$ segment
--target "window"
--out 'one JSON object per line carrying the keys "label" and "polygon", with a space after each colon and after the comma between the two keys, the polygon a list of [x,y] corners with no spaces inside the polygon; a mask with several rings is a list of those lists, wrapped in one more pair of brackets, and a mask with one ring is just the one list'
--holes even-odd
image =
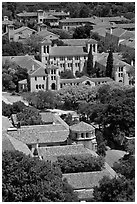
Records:
{"label": "window", "polygon": [[51,76],[51,80],[53,80],[53,76]]}
{"label": "window", "polygon": [[56,74],[56,70],[54,70],[54,74]]}
{"label": "window", "polygon": [[35,81],[37,81],[37,77],[35,77]]}
{"label": "window", "polygon": [[62,82],[60,85],[60,88],[62,88]]}
{"label": "window", "polygon": [[45,76],[43,76],[43,80],[45,80]]}
{"label": "window", "polygon": [[121,77],[123,77],[123,73],[121,73]]}
{"label": "window", "polygon": [[86,138],[90,137],[89,136],[88,132],[87,134],[86,132]]}
{"label": "window", "polygon": [[54,80],[56,80],[56,76],[54,76]]}
{"label": "window", "polygon": [[67,57],[68,60],[72,60],[72,57]]}
{"label": "window", "polygon": [[119,78],[121,76],[119,72],[118,76],[119,74]]}
{"label": "window", "polygon": [[84,138],[84,133],[81,133],[81,137]]}
{"label": "window", "polygon": [[56,60],[56,57],[54,57],[54,60]]}
{"label": "window", "polygon": [[49,46],[47,46],[47,53],[49,53]]}
{"label": "window", "polygon": [[41,89],[41,83],[39,86],[39,89]]}
{"label": "window", "polygon": [[46,46],[44,46],[44,53],[46,53]]}
{"label": "window", "polygon": [[86,59],[86,56],[84,56],[84,59]]}
{"label": "window", "polygon": [[75,60],[80,60],[80,58],[81,57],[77,56],[76,55]]}
{"label": "window", "polygon": [[53,74],[53,70],[51,70],[51,74]]}
{"label": "window", "polygon": [[123,67],[121,67],[121,72],[123,72]]}
{"label": "window", "polygon": [[44,89],[44,84],[42,84],[42,88]]}

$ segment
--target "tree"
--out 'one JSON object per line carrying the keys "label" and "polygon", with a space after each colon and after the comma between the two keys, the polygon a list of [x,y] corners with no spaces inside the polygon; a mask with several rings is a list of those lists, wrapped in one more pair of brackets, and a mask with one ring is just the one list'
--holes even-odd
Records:
{"label": "tree", "polygon": [[6,104],[3,100],[2,103],[2,115],[8,117],[10,117],[12,113],[12,105],[8,104]]}
{"label": "tree", "polygon": [[65,79],[70,79],[75,78],[72,71],[68,69],[66,69],[63,73],[63,70],[60,74],[60,78]]}
{"label": "tree", "polygon": [[106,72],[106,77],[108,77],[112,78],[113,66],[113,56],[112,49],[110,49],[109,54],[107,59]]}
{"label": "tree", "polygon": [[2,156],[2,198],[3,202],[62,202],[69,201],[73,202],[78,201],[77,196],[74,192],[70,185],[68,184],[66,180],[62,180],[62,174],[59,167],[55,164],[51,164],[51,162],[35,159],[25,155],[18,151],[13,152],[5,151]]}
{"label": "tree", "polygon": [[73,34],[73,39],[81,39],[90,38],[90,30],[94,28],[93,27],[88,25],[84,25],[86,26],[81,26],[76,28]]}
{"label": "tree", "polygon": [[43,123],[41,119],[41,115],[39,113],[37,109],[31,107],[27,107],[23,109],[22,112],[17,113],[17,119],[20,123],[22,125],[39,125]]}
{"label": "tree", "polygon": [[88,56],[87,65],[87,73],[89,77],[94,73],[93,64],[93,55],[92,50],[92,46],[91,44]]}
{"label": "tree", "polygon": [[134,202],[135,200],[135,181],[128,180],[124,177],[110,179],[109,177],[105,177],[99,182],[99,186],[94,187],[93,195],[94,197],[94,202]]}

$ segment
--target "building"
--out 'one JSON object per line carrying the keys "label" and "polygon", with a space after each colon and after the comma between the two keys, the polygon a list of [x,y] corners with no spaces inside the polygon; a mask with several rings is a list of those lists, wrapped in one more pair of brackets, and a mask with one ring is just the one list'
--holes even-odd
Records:
{"label": "building", "polygon": [[7,33],[8,31],[8,27],[9,25],[13,25],[13,21],[10,21],[8,18],[8,16],[4,16],[2,23],[2,29],[3,33]]}
{"label": "building", "polygon": [[8,35],[9,41],[22,42],[31,36],[31,35],[36,33],[37,31],[28,27],[26,27],[24,26],[14,30],[14,26],[13,25],[9,25],[8,28]]}
{"label": "building", "polygon": [[[133,85],[132,79],[134,76],[135,70],[134,66],[131,65],[123,61],[122,60],[120,55],[117,54],[119,53],[113,53],[113,73],[112,73],[114,78],[116,82],[121,82],[125,85],[131,85],[129,84]],[[106,68],[108,53],[104,53],[100,54],[98,52],[97,62],[96,60],[96,65],[100,71],[101,72],[105,72]]]}
{"label": "building", "polygon": [[[73,73],[75,76],[75,72],[78,71],[82,72],[88,57],[88,53],[91,45],[92,49],[93,56],[94,55],[96,55],[97,51],[97,41],[96,41],[92,39],[84,40],[83,45],[84,43],[84,47],[82,46],[75,46],[74,44],[74,40],[71,40],[69,41],[71,45],[73,44],[73,46],[56,46],[57,45],[51,46],[52,42],[50,40],[46,39],[42,42],[41,43],[41,48],[40,52],[41,60],[42,63],[48,65],[48,64],[52,65],[52,64],[60,67],[59,72],[67,70],[65,69],[70,69]],[[78,40],[75,41],[79,44]]]}

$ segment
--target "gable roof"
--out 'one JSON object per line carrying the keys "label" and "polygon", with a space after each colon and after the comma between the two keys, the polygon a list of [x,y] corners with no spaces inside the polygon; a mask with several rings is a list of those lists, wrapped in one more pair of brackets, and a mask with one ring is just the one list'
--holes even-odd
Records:
{"label": "gable roof", "polygon": [[33,32],[37,32],[37,31],[28,27],[23,26],[19,28],[14,30],[14,34],[16,34],[25,30],[29,30]]}
{"label": "gable roof", "polygon": [[109,31],[107,29],[103,27],[98,27],[100,28],[95,28],[89,32],[94,33],[96,33],[101,36],[104,37],[106,36],[106,32]]}
{"label": "gable roof", "polygon": [[39,141],[39,143],[47,143],[62,142],[66,141],[67,138],[69,134],[69,128],[66,127],[62,121],[57,118],[60,116],[56,117],[55,115],[55,124],[41,125],[23,126],[19,129],[16,130],[18,131],[9,131],[8,134],[17,139],[22,141],[23,142],[27,144],[36,144],[38,139]]}
{"label": "gable roof", "polygon": [[66,178],[68,182],[75,190],[86,189],[91,189],[95,186],[98,186],[99,185],[99,181],[105,176],[110,176],[108,177],[113,178],[110,173],[107,169],[103,169],[102,171],[89,172],[75,173],[63,174],[63,178]]}
{"label": "gable roof", "polygon": [[62,41],[66,44],[70,46],[86,46],[87,43],[92,44],[98,43],[97,42],[97,41],[91,38],[89,39],[62,39]]}
{"label": "gable roof", "polygon": [[48,37],[53,36],[56,40],[56,38],[60,38],[58,37],[60,36],[47,30],[45,30],[37,32],[37,36],[38,35],[45,38]]}
{"label": "gable roof", "polygon": [[84,132],[93,131],[95,128],[93,126],[86,123],[82,121],[80,123],[72,125],[71,127],[70,125],[70,130],[76,132]]}
{"label": "gable roof", "polygon": [[54,158],[54,160],[57,160],[57,157],[65,155],[85,155],[85,157],[88,153],[88,155],[92,153],[88,150],[89,149],[84,148],[83,144],[79,144],[75,145],[71,145],[57,146],[45,147],[41,147],[39,148],[39,152],[40,156],[43,156],[43,159],[48,160],[46,159],[51,160]]}
{"label": "gable roof", "polygon": [[[121,28],[116,28],[112,30],[112,35],[119,37],[125,33],[127,31]],[[107,33],[108,33],[108,32],[107,31]]]}
{"label": "gable roof", "polygon": [[30,74],[31,77],[36,77],[34,76],[39,77],[47,76],[48,72],[47,74],[47,70],[42,67],[39,68]]}
{"label": "gable roof", "polygon": [[25,12],[27,11],[21,13],[15,14],[19,17],[37,17],[37,12]]}
{"label": "gable roof", "polygon": [[87,56],[88,54],[86,51],[85,53],[82,46],[58,46],[56,47],[51,47],[50,52],[50,56],[53,56],[51,57],[56,56]]}
{"label": "gable roof", "polygon": [[22,152],[27,155],[31,155],[31,152],[27,146],[27,145],[16,139],[12,137],[5,132],[3,132],[2,135],[2,151],[6,151],[7,150],[9,151],[13,151],[17,150]]}
{"label": "gable roof", "polygon": [[125,29],[129,29],[127,28],[134,29],[135,27],[135,23],[130,23],[126,24],[116,24],[118,28],[119,27]]}
{"label": "gable roof", "polygon": [[54,121],[54,117],[53,113],[49,112],[42,112],[40,113],[42,121],[46,122],[47,123],[53,123]]}
{"label": "gable roof", "polygon": [[13,126],[11,122],[8,117],[2,116],[2,130],[6,130],[10,127],[14,127]]}
{"label": "gable roof", "polygon": [[122,158],[126,153],[125,151],[117,150],[107,150],[106,153],[105,160],[110,167],[113,167],[113,165],[115,162],[119,162],[117,161]]}

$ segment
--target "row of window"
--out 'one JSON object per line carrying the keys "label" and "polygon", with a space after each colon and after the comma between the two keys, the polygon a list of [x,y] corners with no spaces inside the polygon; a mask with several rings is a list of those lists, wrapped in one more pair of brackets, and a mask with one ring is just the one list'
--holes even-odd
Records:
{"label": "row of window", "polygon": [[40,84],[38,85],[37,83],[36,88],[37,89],[44,89],[44,84]]}
{"label": "row of window", "polygon": [[[65,61],[65,59],[70,60],[68,61],[73,60],[73,58],[74,57],[66,57],[68,58],[64,57],[60,57],[60,59],[59,57],[60,61]],[[76,56],[74,59],[76,60],[80,60],[80,56]],[[55,62],[57,58],[56,57],[52,58],[54,59]],[[84,59],[86,59],[86,56],[84,56]],[[45,60],[47,60],[47,57],[45,57]]]}
{"label": "row of window", "polygon": [[[65,83],[61,83],[60,85],[60,89],[61,88],[67,84]],[[79,83],[70,83],[70,85],[79,85]]]}
{"label": "row of window", "polygon": [[[43,76],[43,80],[45,81],[45,76]],[[35,77],[35,81],[37,81],[37,77]]]}

